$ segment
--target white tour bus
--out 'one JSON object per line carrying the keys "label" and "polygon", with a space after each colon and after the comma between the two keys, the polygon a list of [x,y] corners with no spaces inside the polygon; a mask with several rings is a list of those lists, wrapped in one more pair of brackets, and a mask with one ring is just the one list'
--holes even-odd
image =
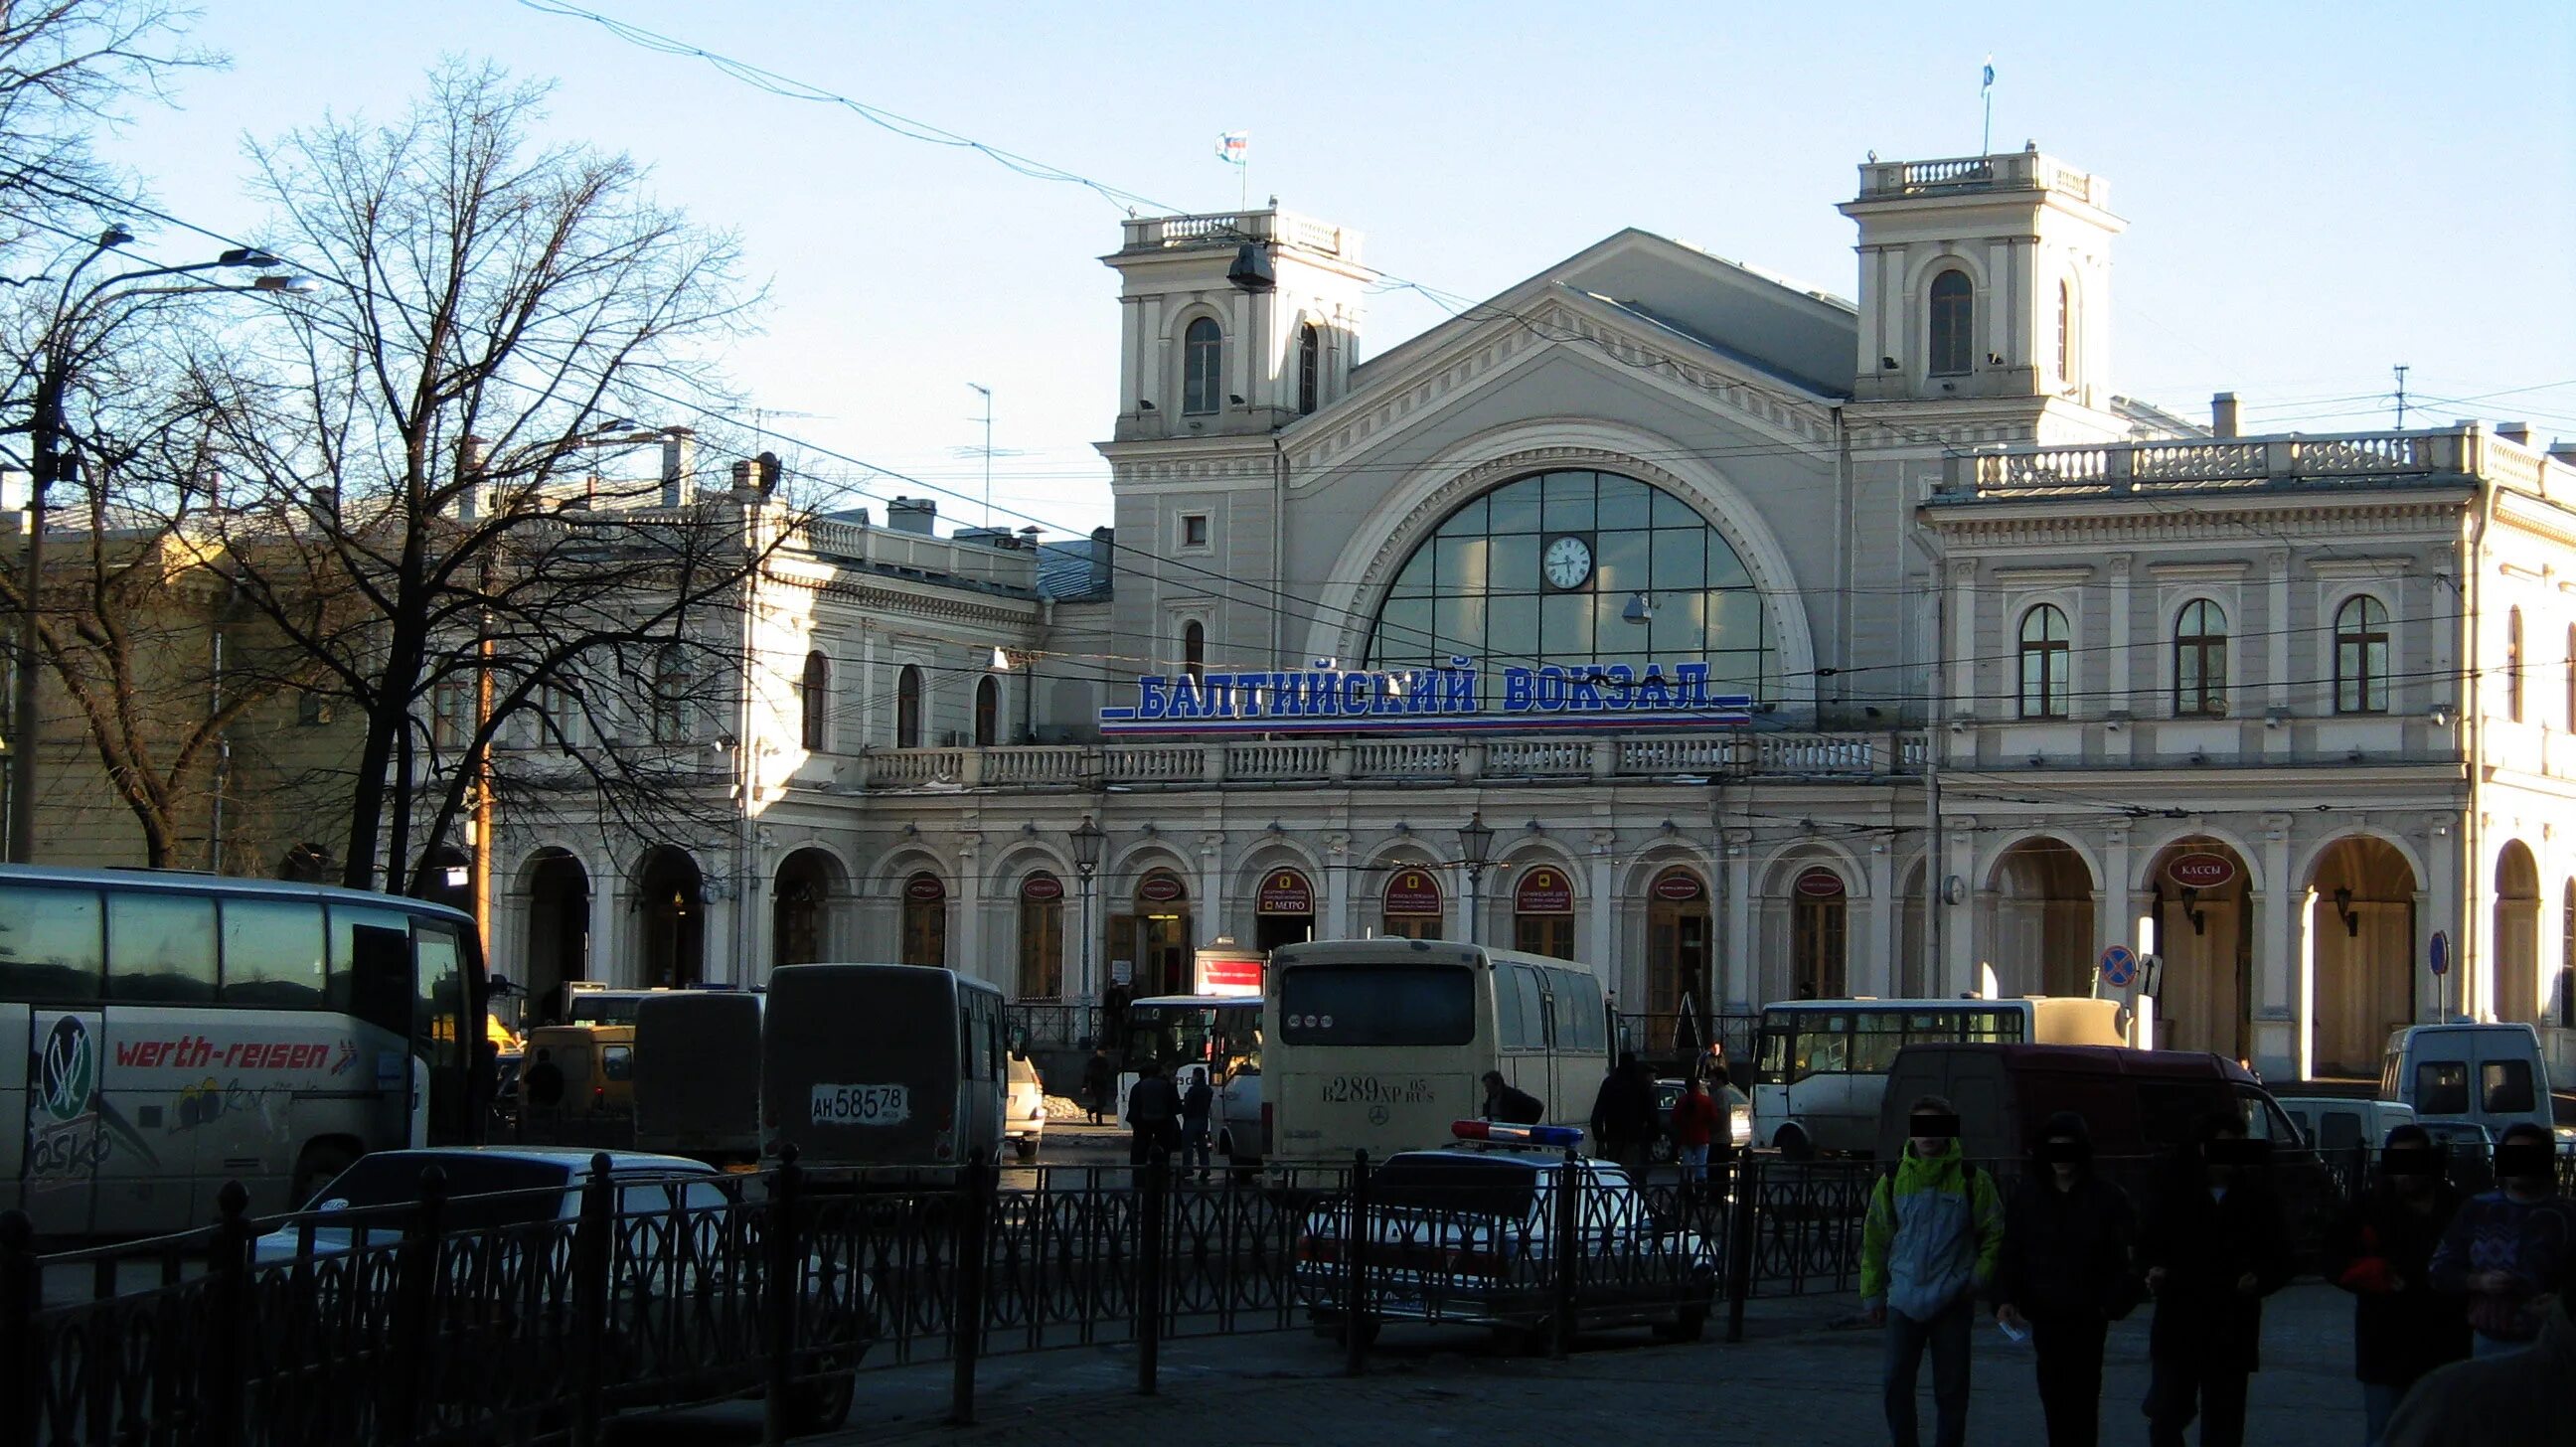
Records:
{"label": "white tour bus", "polygon": [[2070,997],[2023,997],[2004,999],[1841,999],[1786,1002],[1765,1006],[1760,1024],[1753,1095],[1754,1140],[1795,1158],[1821,1153],[1868,1154],[1875,1149],[1880,1106],[1897,1052],[1907,1044],[1977,1042],[2126,1046],[2127,1007],[2117,1000]]}
{"label": "white tour bus", "polygon": [[989,983],[940,967],[871,963],[780,966],[771,973],[761,1022],[762,1150],[773,1159],[791,1141],[806,1167],[954,1167],[978,1152],[992,1162],[1003,1146],[1008,1068],[1001,991]]}
{"label": "white tour bus", "polygon": [[254,1216],[289,1210],[369,1150],[478,1142],[489,1110],[475,1056],[485,1037],[486,980],[471,920],[457,911],[421,901],[328,887],[180,873],[0,866],[0,1057],[24,1062],[0,1072],[0,1209],[23,1208],[43,1236],[170,1233],[212,1222],[221,1186],[238,1179]]}
{"label": "white tour bus", "polygon": [[1264,1002],[1265,1086],[1270,1122],[1268,1164],[1347,1166],[1358,1149],[1381,1161],[1395,1151],[1444,1145],[1454,1121],[1479,1114],[1484,1073],[1494,1071],[1543,1103],[1545,1123],[1584,1126],[1612,1059],[1613,1028],[1603,987],[1587,967],[1573,962],[1455,943],[1391,938],[1297,944],[1273,952]]}
{"label": "white tour bus", "polygon": [[1263,1121],[1263,1000],[1257,996],[1192,995],[1151,997],[1130,1002],[1124,1024],[1124,1051],[1118,1101],[1119,1124],[1126,1125],[1125,1102],[1145,1064],[1159,1064],[1164,1075],[1183,1085],[1181,1071],[1207,1069],[1214,1096],[1211,1124],[1213,1150],[1238,1167],[1258,1166],[1264,1158]]}

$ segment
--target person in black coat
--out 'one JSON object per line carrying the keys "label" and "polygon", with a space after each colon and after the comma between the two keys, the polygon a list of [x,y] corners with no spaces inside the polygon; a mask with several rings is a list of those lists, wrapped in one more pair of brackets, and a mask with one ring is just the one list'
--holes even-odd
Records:
{"label": "person in black coat", "polygon": [[1482,1077],[1485,1093],[1481,1108],[1482,1119],[1495,1122],[1531,1125],[1541,1124],[1544,1119],[1545,1107],[1536,1097],[1509,1085],[1499,1071],[1489,1071]]}
{"label": "person in black coat", "polygon": [[1652,1078],[1632,1051],[1622,1051],[1612,1071],[1605,1078],[1596,1097],[1590,1120],[1599,1155],[1625,1167],[1633,1178],[1642,1179],[1651,1146],[1661,1127]]}
{"label": "person in black coat", "polygon": [[2130,1314],[2138,1297],[2132,1257],[2136,1231],[2134,1213],[2125,1191],[2094,1174],[2088,1127],[2080,1114],[2060,1111],[2043,1128],[2036,1167],[2018,1182],[2007,1204],[2004,1236],[1994,1289],[1997,1320],[2009,1330],[2030,1332],[2049,1447],[2095,1447],[2099,1437],[2101,1383],[2107,1325]]}
{"label": "person in black coat", "polygon": [[2471,1332],[2461,1299],[2434,1289],[2429,1262],[2464,1197],[2443,1175],[2444,1158],[2427,1131],[2411,1123],[2391,1130],[2381,1155],[2378,1178],[2342,1221],[2328,1250],[2327,1277],[2354,1295],[2355,1376],[2363,1385],[2367,1447],[2378,1447],[2397,1408],[2415,1382],[2436,1366],[2470,1356]]}
{"label": "person in black coat", "polygon": [[2146,1403],[2151,1447],[2184,1447],[2184,1432],[2196,1415],[2200,1420],[2199,1447],[2243,1447],[2248,1379],[2258,1368],[2263,1298],[2285,1286],[2295,1270],[2285,1217],[2268,1178],[2268,1142],[2247,1140],[2242,1118],[2225,1111],[2200,1122],[2193,1142],[2177,1152],[2146,1216],[2137,1259],[2157,1303],[2150,1333],[2151,1379]]}

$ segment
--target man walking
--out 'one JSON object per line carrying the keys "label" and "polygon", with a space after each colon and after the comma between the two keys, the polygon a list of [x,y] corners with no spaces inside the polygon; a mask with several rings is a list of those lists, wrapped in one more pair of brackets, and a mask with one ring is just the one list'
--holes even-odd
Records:
{"label": "man walking", "polygon": [[1091,1125],[1100,1125],[1104,1112],[1115,1112],[1115,1068],[1105,1047],[1096,1047],[1083,1066],[1084,1099],[1089,1111]]}
{"label": "man walking", "polygon": [[2346,1216],[2330,1249],[2327,1277],[2354,1295],[2355,1375],[2362,1384],[2366,1447],[2379,1447],[2399,1405],[2413,1384],[2434,1367],[2469,1356],[2471,1335],[2460,1298],[2436,1291],[2429,1266],[2442,1236],[2461,1206],[2462,1196],[2443,1176],[2443,1160],[2428,1131],[2409,1123],[2390,1130],[2380,1157],[2377,1180]]}
{"label": "man walking", "polygon": [[2187,1427],[2198,1417],[2200,1447],[2242,1447],[2249,1375],[2259,1369],[2262,1300],[2288,1283],[2294,1269],[2286,1223],[2267,1176],[2269,1142],[2247,1140],[2241,1118],[2225,1111],[2201,1121],[2192,1144],[2179,1151],[2148,1213],[2138,1258],[2157,1303],[2150,1333],[2151,1380],[2146,1404],[2151,1447],[2183,1447]]}
{"label": "man walking", "polygon": [[2460,1208],[2430,1260],[2430,1272],[2435,1289],[2466,1297],[2468,1320],[2474,1331],[2473,1355],[2482,1357],[2524,1350],[2538,1338],[2548,1305],[2542,1294],[2568,1265],[2576,1239],[2576,1208],[2557,1192],[2552,1134],[2535,1124],[2518,1123],[2506,1129],[2492,1155],[2498,1188],[2474,1197]]}
{"label": "man walking", "polygon": [[1532,1125],[1540,1124],[1544,1119],[1545,1107],[1536,1097],[1509,1085],[1499,1071],[1487,1071],[1482,1078],[1484,1096],[1481,1108],[1481,1118],[1493,1122]]}
{"label": "man walking", "polygon": [[1882,1391],[1893,1447],[1919,1447],[1916,1394],[1922,1356],[1928,1347],[1933,1359],[1933,1386],[1937,1411],[1936,1447],[1961,1447],[1966,1438],[1970,1378],[1970,1333],[1976,1294],[1993,1280],[2004,1233],[2003,1211],[1992,1176],[1965,1161],[1958,1141],[1959,1123],[1953,1106],[1938,1096],[1923,1096],[1909,1106],[1909,1138],[1896,1171],[1880,1178],[1869,1199],[1863,1230],[1861,1290],[1866,1321],[1887,1328]]}
{"label": "man walking", "polygon": [[1623,1051],[1599,1089],[1590,1119],[1599,1155],[1624,1167],[1632,1179],[1643,1181],[1649,1152],[1658,1125],[1653,1086],[1633,1051]]}
{"label": "man walking", "polygon": [[1670,1127],[1675,1144],[1681,1192],[1686,1200],[1704,1185],[1719,1112],[1706,1081],[1694,1074],[1673,1108]]}
{"label": "man walking", "polygon": [[1204,1181],[1208,1173],[1211,1157],[1211,1119],[1214,1096],[1207,1069],[1203,1066],[1190,1071],[1189,1083],[1181,1097],[1181,1115],[1184,1156],[1196,1179]]}
{"label": "man walking", "polygon": [[2119,1187],[2094,1175],[2088,1126],[2080,1114],[2061,1111],[2047,1122],[2037,1152],[2037,1168],[2018,1183],[2007,1206],[1995,1287],[1997,1320],[2009,1331],[2030,1333],[2049,1447],[2094,1447],[2098,1440],[2104,1349],[2108,1324],[2127,1316],[2137,1303],[2132,1257],[2135,1227],[2130,1201]]}
{"label": "man walking", "polygon": [[1139,1078],[1129,1093],[1126,1112],[1131,1129],[1131,1165],[1142,1166],[1155,1157],[1168,1157],[1179,1142],[1178,1123],[1182,1103],[1176,1086],[1163,1076],[1159,1061],[1148,1061],[1141,1069]]}

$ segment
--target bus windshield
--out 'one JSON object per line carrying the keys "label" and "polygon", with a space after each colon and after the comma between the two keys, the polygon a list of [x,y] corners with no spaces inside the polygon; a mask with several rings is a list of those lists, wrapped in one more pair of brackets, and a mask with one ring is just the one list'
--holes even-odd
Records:
{"label": "bus windshield", "polygon": [[1399,963],[1318,964],[1296,966],[1280,974],[1281,1035],[1290,1044],[1354,1046],[1458,1046],[1475,1039],[1475,973],[1464,965]]}

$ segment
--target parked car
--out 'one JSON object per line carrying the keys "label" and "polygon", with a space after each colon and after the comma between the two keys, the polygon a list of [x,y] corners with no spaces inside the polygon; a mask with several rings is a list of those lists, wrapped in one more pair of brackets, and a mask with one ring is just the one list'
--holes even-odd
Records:
{"label": "parked car", "polygon": [[[1365,1273],[1374,1331],[1378,1319],[1483,1325],[1523,1344],[1537,1339],[1554,1318],[1560,1245],[1560,1214],[1569,1171],[1579,1187],[1575,1319],[1580,1328],[1650,1324],[1666,1335],[1695,1340],[1703,1331],[1719,1277],[1715,1248],[1696,1234],[1659,1223],[1627,1173],[1609,1162],[1569,1156],[1567,1146],[1582,1136],[1574,1127],[1517,1127],[1461,1120],[1450,1146],[1395,1153],[1369,1175]],[[1308,1212],[1295,1249],[1294,1279],[1298,1296],[1320,1329],[1347,1331],[1346,1206],[1329,1200]]]}
{"label": "parked car", "polygon": [[[455,1147],[370,1152],[321,1188],[304,1213],[253,1241],[255,1269],[312,1272],[321,1319],[384,1300],[371,1278],[391,1266],[403,1233],[422,1211],[424,1169],[435,1166],[445,1175],[440,1230],[459,1270],[444,1262],[430,1407],[452,1426],[469,1426],[478,1415],[516,1407],[539,1417],[555,1411],[570,1370],[574,1228],[593,1177],[591,1152],[576,1149]],[[768,1381],[764,1357],[728,1360],[759,1328],[728,1335],[708,1323],[759,1323],[760,1280],[749,1267],[759,1233],[732,1229],[741,1182],[696,1160],[636,1152],[609,1152],[608,1178],[615,1190],[604,1402],[611,1409],[658,1404],[668,1378],[696,1399],[757,1390]],[[835,1430],[850,1411],[852,1376],[872,1337],[865,1282],[806,1257],[799,1339],[818,1347],[820,1370],[799,1384],[788,1414],[796,1432]]]}
{"label": "parked car", "polygon": [[2456,1120],[2419,1121],[2449,1158],[2449,1178],[2462,1190],[2476,1192],[2490,1189],[2494,1184],[2492,1161],[2495,1133],[2478,1123]]}
{"label": "parked car", "polygon": [[1007,1058],[1006,1077],[1005,1137],[1021,1162],[1033,1161],[1040,1152],[1047,1116],[1044,1086],[1034,1065],[1023,1056],[1015,1054]]}
{"label": "parked car", "polygon": [[[1712,1093],[1719,1105],[1725,1128],[1713,1142],[1712,1160],[1723,1159],[1750,1148],[1753,1136],[1753,1109],[1750,1097],[1731,1083],[1712,1083]],[[1655,1081],[1657,1120],[1667,1123],[1686,1086],[1684,1081],[1667,1078]],[[1670,1164],[1677,1159],[1676,1143],[1668,1130],[1657,1137],[1651,1148],[1651,1159],[1658,1164]]]}

